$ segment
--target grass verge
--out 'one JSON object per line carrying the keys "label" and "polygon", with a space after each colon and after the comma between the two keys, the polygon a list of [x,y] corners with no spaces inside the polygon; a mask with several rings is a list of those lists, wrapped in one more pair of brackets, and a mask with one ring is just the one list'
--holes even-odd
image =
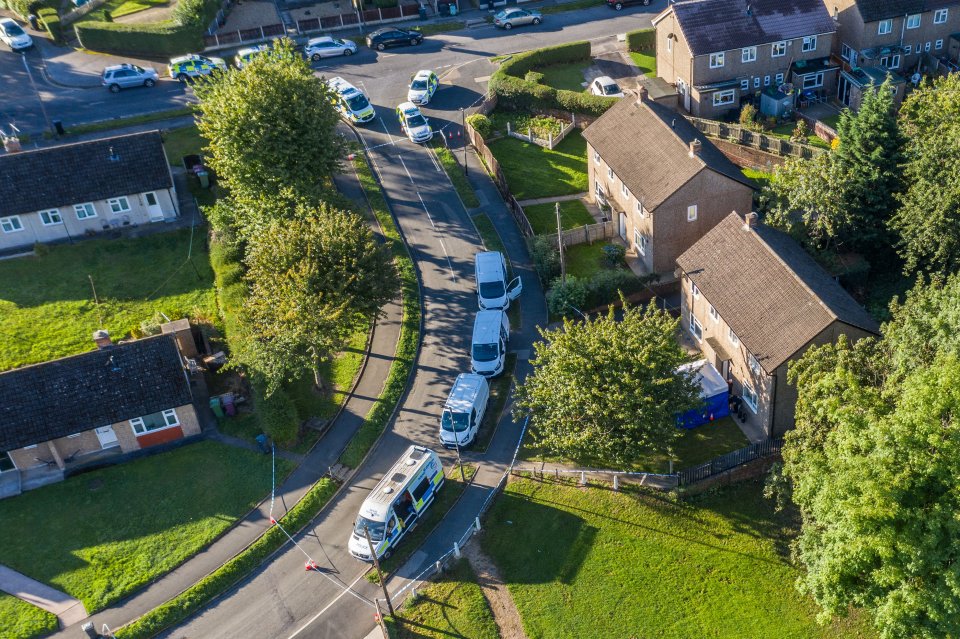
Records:
{"label": "grass verge", "polygon": [[657,68],[655,55],[642,52],[629,52],[630,57],[641,73],[651,78],[656,77],[656,72]]}
{"label": "grass verge", "polygon": [[586,143],[579,130],[574,130],[552,150],[514,138],[501,138],[490,143],[489,147],[500,164],[512,192],[518,200],[582,193],[588,190]]}
{"label": "grass verge", "polygon": [[584,85],[586,81],[584,74],[585,70],[590,66],[591,62],[575,62],[573,63],[551,65],[534,69],[534,71],[542,73],[544,77],[540,80],[540,84],[546,85],[558,90],[567,90],[577,92],[585,91]]}
{"label": "grass verge", "polygon": [[480,202],[467,177],[464,173],[463,168],[456,159],[453,152],[442,143],[435,140],[433,143],[433,148],[441,164],[446,172],[465,207],[469,209],[479,207]]}
{"label": "grass verge", "polygon": [[[484,213],[477,213],[471,217],[484,245],[487,250],[501,252],[507,262],[508,278],[513,278],[512,265],[504,244],[491,219]],[[512,302],[507,312],[512,330],[518,330],[522,327],[521,297]]]}
{"label": "grass verge", "polygon": [[[72,125],[66,124],[65,137],[120,128],[161,121],[193,114],[195,109],[188,106],[121,118],[86,124]],[[54,135],[49,131],[44,133],[44,138],[50,138]]]}
{"label": "grass verge", "polygon": [[5,593],[0,592],[0,639],[34,639],[55,632],[60,628],[56,616],[31,604]]}
{"label": "grass verge", "polygon": [[490,397],[485,414],[475,440],[471,447],[474,452],[485,452],[496,430],[508,398],[518,355],[511,353],[505,357],[504,371],[500,376],[490,381]]}
{"label": "grass verge", "polygon": [[201,136],[195,124],[187,126],[174,128],[163,131],[164,145],[168,161],[171,166],[182,166],[182,158],[187,155],[194,154],[201,154],[202,150],[207,144],[207,140]]}
{"label": "grass verge", "polygon": [[[542,204],[524,206],[524,211],[533,229],[534,233],[539,235],[544,234],[556,233],[556,215],[554,202]],[[567,230],[595,223],[594,219],[582,201],[578,199],[559,202],[561,223],[563,230]]]}

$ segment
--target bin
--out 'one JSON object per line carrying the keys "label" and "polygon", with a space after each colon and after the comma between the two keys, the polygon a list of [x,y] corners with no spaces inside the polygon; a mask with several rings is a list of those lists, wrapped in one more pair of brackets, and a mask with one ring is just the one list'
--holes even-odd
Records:
{"label": "bin", "polygon": [[209,174],[204,168],[200,170],[196,170],[195,173],[199,181],[201,187],[206,189],[210,187],[210,183]]}
{"label": "bin", "polygon": [[234,416],[236,413],[235,402],[235,398],[233,393],[226,393],[221,396],[221,400],[223,405],[224,410],[227,416]]}
{"label": "bin", "polygon": [[419,17],[422,21],[427,19],[427,11],[425,6],[421,4],[418,9]]}
{"label": "bin", "polygon": [[40,30],[39,25],[39,20],[36,14],[30,13],[28,19],[31,29],[36,31]]}
{"label": "bin", "polygon": [[457,5],[455,4],[450,4],[449,7],[449,15],[452,16],[456,16],[457,14]]}
{"label": "bin", "polygon": [[220,397],[212,397],[209,401],[209,405],[211,409],[217,418],[220,419],[224,418],[224,413],[221,406]]}

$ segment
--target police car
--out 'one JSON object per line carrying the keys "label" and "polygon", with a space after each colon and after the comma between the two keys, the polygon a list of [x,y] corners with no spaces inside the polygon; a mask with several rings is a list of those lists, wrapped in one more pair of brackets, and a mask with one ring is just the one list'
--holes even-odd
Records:
{"label": "police car", "polygon": [[271,50],[269,45],[262,44],[246,48],[240,49],[237,53],[234,59],[234,64],[238,69],[242,69],[247,64],[256,56]]}
{"label": "police car", "polygon": [[224,60],[220,58],[212,58],[194,54],[187,55],[171,59],[168,66],[169,76],[183,82],[210,75],[217,72],[224,72],[228,69]]}
{"label": "police car", "polygon": [[342,77],[335,77],[327,81],[328,85],[335,94],[333,101],[335,107],[343,118],[355,123],[364,123],[373,120],[377,114],[365,95]]}
{"label": "police car", "polygon": [[428,104],[438,88],[439,84],[439,80],[436,74],[429,70],[420,70],[412,77],[409,85],[408,100],[415,104],[424,105]]}
{"label": "police car", "polygon": [[417,106],[410,102],[406,102],[399,105],[396,110],[402,129],[409,139],[416,143],[426,142],[432,138],[433,133],[426,117],[424,117]]}

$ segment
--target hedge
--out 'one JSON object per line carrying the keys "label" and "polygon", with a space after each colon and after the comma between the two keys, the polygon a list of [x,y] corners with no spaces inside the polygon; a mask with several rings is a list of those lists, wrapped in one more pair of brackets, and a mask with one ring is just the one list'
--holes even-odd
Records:
{"label": "hedge", "polygon": [[8,8],[21,18],[26,20],[30,13],[35,13],[40,9],[45,7],[56,8],[60,3],[56,0],[0,0],[0,8]]}
{"label": "hedge", "polygon": [[84,21],[74,25],[77,37],[82,47],[92,50],[138,55],[176,55],[201,50],[204,45],[203,35],[207,26],[216,17],[219,6],[218,0],[180,0],[174,11],[174,19],[152,23],[125,23]]}
{"label": "hedge", "polygon": [[626,42],[628,51],[638,52],[647,51],[655,51],[655,28],[649,28],[628,32],[626,34]]}
{"label": "hedge", "polygon": [[62,28],[59,15],[56,9],[46,7],[39,9],[38,14],[39,21],[50,34],[54,42],[60,43],[63,39]]}
{"label": "hedge", "polygon": [[295,441],[299,433],[300,422],[295,404],[286,391],[280,387],[267,397],[263,385],[255,381],[251,384],[254,407],[260,427],[276,444],[288,444]]}

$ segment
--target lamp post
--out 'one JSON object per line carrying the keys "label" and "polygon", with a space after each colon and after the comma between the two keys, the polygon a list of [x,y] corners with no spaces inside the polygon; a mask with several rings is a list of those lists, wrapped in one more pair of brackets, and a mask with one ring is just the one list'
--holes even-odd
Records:
{"label": "lamp post", "polygon": [[464,156],[463,160],[464,170],[464,174],[467,175],[468,173],[467,160],[467,137],[465,125],[465,113],[463,108],[461,106],[460,110],[461,118],[461,123],[463,134],[463,152]]}
{"label": "lamp post", "polygon": [[369,531],[368,527],[364,524],[364,532],[378,576],[387,605],[390,616],[394,616],[394,611],[390,597],[387,588],[383,574],[381,570],[378,558]]}
{"label": "lamp post", "polygon": [[558,245],[561,271],[561,283],[565,286],[566,282],[566,278],[563,241],[560,208],[559,201],[555,205],[556,218],[557,222]]}

